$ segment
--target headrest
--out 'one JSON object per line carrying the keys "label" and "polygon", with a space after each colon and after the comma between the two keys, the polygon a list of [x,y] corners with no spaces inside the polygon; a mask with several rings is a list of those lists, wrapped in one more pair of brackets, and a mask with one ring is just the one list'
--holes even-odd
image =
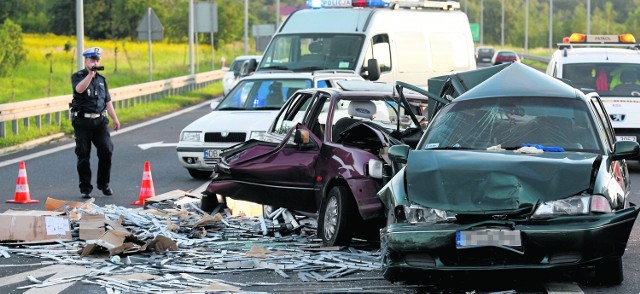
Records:
{"label": "headrest", "polygon": [[348,114],[352,116],[364,118],[368,119],[372,119],[376,112],[376,105],[371,101],[350,101],[348,108]]}
{"label": "headrest", "polygon": [[637,77],[635,72],[631,70],[626,70],[622,72],[621,71],[620,78],[621,82],[633,83],[634,82],[637,80]]}

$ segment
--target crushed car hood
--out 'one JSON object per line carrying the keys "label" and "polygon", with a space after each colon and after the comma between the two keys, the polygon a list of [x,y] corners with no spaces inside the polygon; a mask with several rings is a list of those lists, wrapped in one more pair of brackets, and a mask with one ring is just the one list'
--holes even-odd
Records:
{"label": "crushed car hood", "polygon": [[419,150],[410,153],[405,171],[408,197],[411,202],[427,207],[456,212],[481,213],[506,212],[533,206],[538,202],[561,199],[574,195],[589,188],[593,163],[598,158],[598,154],[563,152],[547,152],[537,155],[515,153],[511,151],[494,152],[484,151],[439,150]]}

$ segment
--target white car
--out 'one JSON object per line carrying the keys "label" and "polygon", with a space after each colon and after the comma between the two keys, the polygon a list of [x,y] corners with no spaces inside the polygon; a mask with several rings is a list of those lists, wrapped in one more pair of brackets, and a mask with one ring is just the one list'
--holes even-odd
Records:
{"label": "white car", "polygon": [[219,103],[212,102],[213,111],[191,123],[181,131],[177,151],[179,161],[182,166],[186,168],[192,177],[198,179],[206,179],[210,177],[214,167],[220,160],[220,153],[224,149],[253,138],[257,138],[266,132],[282,106],[297,90],[309,88],[338,87],[336,81],[347,80],[364,80],[361,76],[352,71],[324,70],[320,71],[301,73],[284,72],[278,73],[258,73],[242,78],[234,88]]}
{"label": "white car", "polygon": [[639,141],[640,135],[640,80],[640,46],[631,34],[611,35],[596,35],[572,34],[570,38],[565,38],[565,43],[558,44],[559,48],[552,56],[546,70],[547,74],[570,81],[572,85],[586,93],[597,92],[600,96],[614,128],[617,141]]}
{"label": "white car", "polygon": [[259,63],[261,60],[262,56],[258,55],[247,55],[243,56],[239,56],[234,59],[225,75],[222,82],[223,86],[223,94],[226,95],[234,87],[238,80],[241,67],[244,61],[251,59],[255,59]]}

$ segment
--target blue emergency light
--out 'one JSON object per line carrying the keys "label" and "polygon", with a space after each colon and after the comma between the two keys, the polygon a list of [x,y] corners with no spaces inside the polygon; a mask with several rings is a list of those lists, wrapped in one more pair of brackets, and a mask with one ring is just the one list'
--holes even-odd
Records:
{"label": "blue emergency light", "polygon": [[307,6],[311,8],[337,8],[360,7],[386,7],[390,5],[390,0],[307,0]]}

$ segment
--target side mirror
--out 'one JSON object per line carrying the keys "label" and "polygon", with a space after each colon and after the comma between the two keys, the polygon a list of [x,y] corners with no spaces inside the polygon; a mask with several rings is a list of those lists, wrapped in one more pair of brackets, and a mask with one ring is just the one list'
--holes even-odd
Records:
{"label": "side mirror", "polygon": [[377,59],[369,59],[367,62],[367,67],[366,69],[368,73],[366,80],[367,79],[371,81],[377,81],[380,77],[380,68]]}
{"label": "side mirror", "polygon": [[217,106],[218,106],[220,102],[218,101],[212,101],[210,104],[211,109],[214,110],[215,110]]}
{"label": "side mirror", "polygon": [[614,148],[612,156],[612,160],[631,159],[636,157],[640,155],[640,146],[637,142],[633,141],[618,141],[614,143]]}
{"label": "side mirror", "polygon": [[408,153],[409,155],[410,145],[406,145],[402,144],[404,145],[395,145],[390,147],[388,153],[389,157],[393,162],[398,163],[404,164],[407,163]]}
{"label": "side mirror", "polygon": [[247,76],[256,71],[258,63],[254,58],[246,60],[242,63],[240,70],[240,76],[242,77]]}

